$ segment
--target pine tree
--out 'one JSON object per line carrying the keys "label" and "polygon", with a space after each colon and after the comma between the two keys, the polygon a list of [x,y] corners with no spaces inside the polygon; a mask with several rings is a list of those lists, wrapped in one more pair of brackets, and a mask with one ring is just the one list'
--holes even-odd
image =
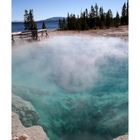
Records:
{"label": "pine tree", "polygon": [[62,29],[65,30],[66,28],[66,22],[65,18],[63,18],[62,23]]}
{"label": "pine tree", "polygon": [[85,17],[88,18],[88,9],[85,9]]}
{"label": "pine tree", "polygon": [[106,27],[108,28],[112,26],[113,24],[113,15],[111,10],[110,8],[106,14]]}
{"label": "pine tree", "polygon": [[68,12],[67,19],[67,29],[70,29],[70,17]]}
{"label": "pine tree", "polygon": [[44,21],[42,24],[42,29],[46,29],[46,26]]}
{"label": "pine tree", "polygon": [[76,26],[76,28],[78,31],[81,30],[81,25],[79,15],[77,15]]}
{"label": "pine tree", "polygon": [[115,21],[115,25],[114,23],[115,27],[118,27],[120,24],[120,17],[118,11],[116,14]]}
{"label": "pine tree", "polygon": [[95,28],[95,10],[93,6],[91,6],[90,17],[90,28]]}
{"label": "pine tree", "polygon": [[98,17],[98,6],[96,2],[95,7],[95,17]]}
{"label": "pine tree", "polygon": [[29,12],[29,29],[32,30],[34,29],[34,22],[33,9],[30,9]]}
{"label": "pine tree", "polygon": [[129,12],[129,8],[128,1],[127,1],[126,14],[126,23],[128,26],[128,22],[129,18],[128,19]]}
{"label": "pine tree", "polygon": [[100,7],[99,12],[99,26],[101,29],[104,28],[105,24],[105,16],[104,12],[103,7]]}
{"label": "pine tree", "polygon": [[95,5],[95,28],[96,30],[99,24],[99,20],[98,7],[97,2]]}
{"label": "pine tree", "polygon": [[87,30],[88,29],[88,25],[86,19],[86,14],[87,13],[83,12],[81,14],[80,20],[81,20],[80,24],[81,22],[81,30]]}
{"label": "pine tree", "polygon": [[62,29],[62,22],[59,18],[59,28]]}
{"label": "pine tree", "polygon": [[85,28],[89,29],[90,24],[89,26],[90,23],[89,22],[89,16],[88,9],[85,9],[85,20],[87,27]]}
{"label": "pine tree", "polygon": [[72,14],[70,14],[68,20],[69,18],[68,23],[68,29],[71,30],[72,30],[73,26],[72,21]]}
{"label": "pine tree", "polygon": [[29,20],[28,16],[29,16],[28,12],[25,8],[24,21],[24,30],[28,30],[29,28]]}
{"label": "pine tree", "polygon": [[126,4],[125,2],[122,8],[121,23],[123,25],[127,24],[127,18],[126,20],[127,12]]}

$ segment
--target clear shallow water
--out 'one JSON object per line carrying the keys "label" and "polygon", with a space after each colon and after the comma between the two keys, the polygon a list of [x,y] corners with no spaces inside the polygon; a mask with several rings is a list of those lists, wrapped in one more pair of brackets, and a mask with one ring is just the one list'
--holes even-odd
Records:
{"label": "clear shallow water", "polygon": [[12,56],[12,69],[13,93],[32,103],[40,117],[40,122],[43,126],[51,140],[71,140],[69,139],[78,140],[110,140],[115,137],[128,132],[128,65],[127,42],[114,38],[94,38],[87,36],[83,37],[69,36],[66,37],[63,36],[51,38],[45,42],[30,44],[25,44],[13,49]]}

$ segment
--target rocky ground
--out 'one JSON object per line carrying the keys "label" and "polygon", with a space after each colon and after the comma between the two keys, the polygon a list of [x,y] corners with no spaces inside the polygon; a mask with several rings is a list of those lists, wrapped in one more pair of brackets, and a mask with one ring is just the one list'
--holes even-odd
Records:
{"label": "rocky ground", "polygon": [[112,140],[128,140],[128,135],[122,135],[124,136],[120,136]]}
{"label": "rocky ground", "polygon": [[12,111],[16,113],[18,115],[21,122],[24,126],[29,127],[35,125],[39,124],[38,123],[39,117],[33,106],[30,102],[24,100],[18,96],[17,96],[13,94],[12,95]]}
{"label": "rocky ground", "polygon": [[16,113],[12,113],[12,140],[49,140],[47,136],[42,128],[43,127],[37,126],[27,127],[27,128],[23,126],[20,120],[19,119],[18,115]]}
{"label": "rocky ground", "polygon": [[38,125],[38,121],[39,117],[33,106],[30,102],[24,100],[18,96],[12,94],[12,127],[12,140],[49,140],[47,136],[42,127]]}

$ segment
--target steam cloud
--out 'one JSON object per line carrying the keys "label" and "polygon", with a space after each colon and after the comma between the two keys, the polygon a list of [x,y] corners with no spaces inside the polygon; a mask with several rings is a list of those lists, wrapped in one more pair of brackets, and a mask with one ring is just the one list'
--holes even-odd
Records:
{"label": "steam cloud", "polygon": [[108,140],[116,136],[123,134],[128,131],[127,107],[128,101],[127,97],[128,87],[128,63],[127,42],[120,40],[122,39],[84,36],[79,37],[73,36],[63,36],[57,37],[50,38],[46,41],[42,42],[21,45],[13,49],[12,55],[13,83],[13,93],[29,101],[34,105],[40,116],[40,123],[45,127],[46,126],[51,140],[63,139],[66,140],[72,139],[78,140],[85,139]]}
{"label": "steam cloud", "polygon": [[[127,57],[126,43],[118,39],[95,38],[87,37],[83,39],[82,37],[67,37],[55,37],[43,43],[39,43],[36,45],[29,45],[28,47],[18,48],[13,50],[13,73],[15,70],[16,75],[16,79],[14,73],[13,74],[13,80],[21,79],[25,79],[24,84],[33,84],[34,87],[39,86],[42,84],[47,86],[47,83],[54,82],[61,87],[72,92],[80,92],[88,89],[93,88],[97,81],[101,80],[102,78],[100,71],[100,67],[107,63],[108,63],[108,59],[113,59],[109,61],[115,61],[116,65],[119,63],[119,59],[122,59]],[[113,65],[114,62],[110,62]],[[111,65],[110,67],[113,69],[113,67]],[[22,80],[18,82],[23,82]],[[114,67],[114,71],[116,68]],[[34,82],[34,78],[36,79]]]}

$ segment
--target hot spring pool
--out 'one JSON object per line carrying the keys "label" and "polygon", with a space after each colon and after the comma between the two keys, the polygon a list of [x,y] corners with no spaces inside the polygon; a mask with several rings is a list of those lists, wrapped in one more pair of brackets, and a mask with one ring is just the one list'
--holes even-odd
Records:
{"label": "hot spring pool", "polygon": [[128,46],[127,42],[116,38],[93,37],[87,36],[82,37],[72,36],[63,36],[57,37],[49,38],[47,41],[20,45],[12,50],[12,75],[13,93],[25,100],[31,102],[40,118],[39,120],[50,140],[111,140],[115,137],[124,134],[128,132]]}

